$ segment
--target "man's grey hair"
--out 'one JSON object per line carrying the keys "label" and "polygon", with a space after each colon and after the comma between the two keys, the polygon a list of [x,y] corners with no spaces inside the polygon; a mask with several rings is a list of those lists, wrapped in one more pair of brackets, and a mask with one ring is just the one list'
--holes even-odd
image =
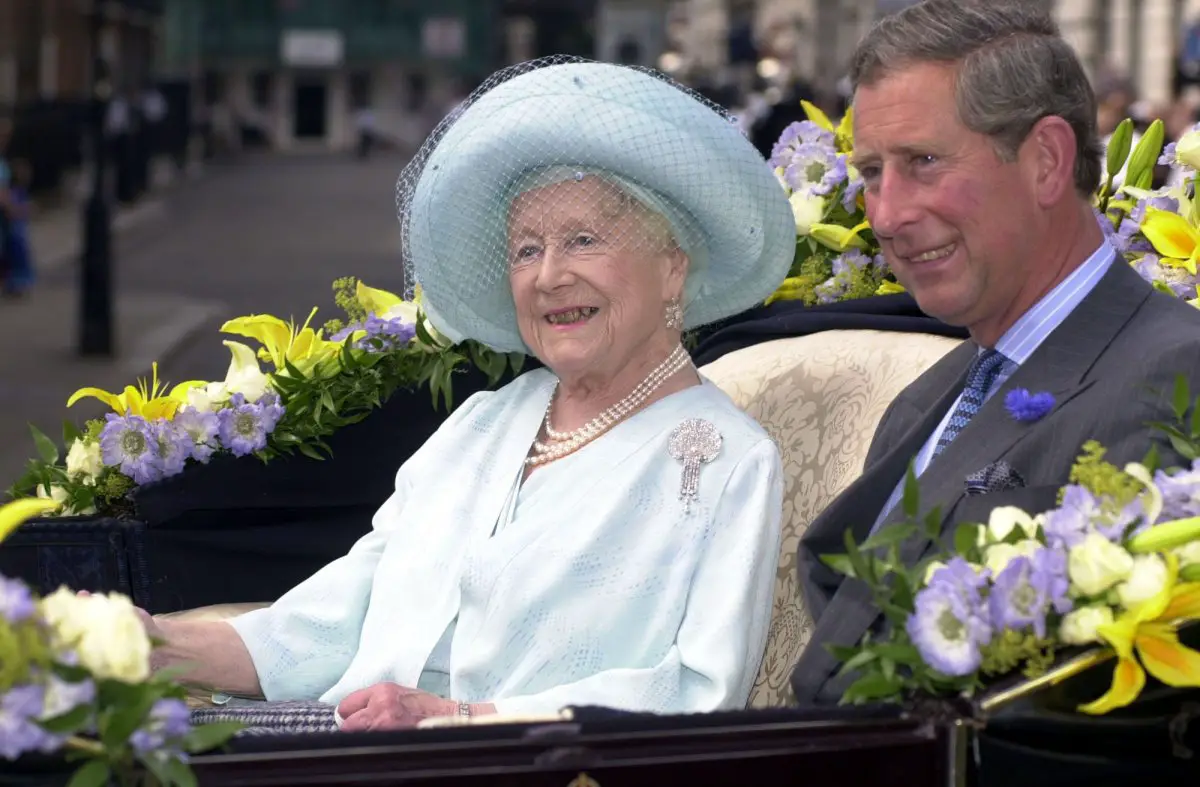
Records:
{"label": "man's grey hair", "polygon": [[893,73],[924,62],[957,65],[956,101],[959,118],[968,129],[992,137],[1001,160],[1012,161],[1035,124],[1046,116],[1059,116],[1072,126],[1076,140],[1075,187],[1082,196],[1094,192],[1102,173],[1095,95],[1079,58],[1062,37],[1045,4],[1036,0],[926,0],[880,20],[859,44],[852,61],[851,78],[855,89],[873,84]]}

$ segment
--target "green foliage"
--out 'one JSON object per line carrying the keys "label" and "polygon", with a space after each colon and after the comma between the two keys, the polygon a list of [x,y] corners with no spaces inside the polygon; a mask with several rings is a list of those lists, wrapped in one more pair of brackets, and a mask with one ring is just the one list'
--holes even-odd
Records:
{"label": "green foliage", "polygon": [[1081,485],[1098,497],[1106,500],[1115,512],[1134,500],[1143,489],[1142,483],[1114,465],[1104,460],[1106,449],[1095,440],[1085,442],[1082,452],[1071,469],[1069,476],[1070,483]]}
{"label": "green foliage", "polygon": [[1032,631],[1021,631],[1005,630],[988,645],[982,649],[983,660],[981,670],[983,674],[993,676],[1002,676],[1020,669],[1026,678],[1034,678],[1044,674],[1053,664],[1056,651],[1055,643],[1046,639],[1040,639]]}

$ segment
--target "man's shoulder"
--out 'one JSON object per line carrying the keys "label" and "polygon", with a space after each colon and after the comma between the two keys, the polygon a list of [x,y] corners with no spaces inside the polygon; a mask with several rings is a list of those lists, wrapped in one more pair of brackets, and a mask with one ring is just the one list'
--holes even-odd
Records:
{"label": "man's shoulder", "polygon": [[1176,359],[1183,365],[1200,358],[1200,310],[1181,299],[1156,290],[1146,300],[1121,330],[1114,341],[1115,359],[1125,364],[1131,358],[1137,359],[1134,368]]}

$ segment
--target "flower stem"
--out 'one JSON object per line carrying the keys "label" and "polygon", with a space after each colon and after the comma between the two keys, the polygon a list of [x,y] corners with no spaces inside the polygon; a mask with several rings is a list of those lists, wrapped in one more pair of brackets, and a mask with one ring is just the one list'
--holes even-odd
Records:
{"label": "flower stem", "polygon": [[92,741],[78,736],[71,736],[67,738],[66,743],[69,747],[86,753],[90,755],[103,757],[106,753],[103,745],[96,741]]}

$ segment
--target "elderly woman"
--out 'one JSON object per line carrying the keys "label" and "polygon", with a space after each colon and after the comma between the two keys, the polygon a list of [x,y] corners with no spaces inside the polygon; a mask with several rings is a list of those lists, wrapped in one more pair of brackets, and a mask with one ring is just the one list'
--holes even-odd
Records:
{"label": "elderly woman", "polygon": [[[470,397],[397,473],[395,491],[374,517],[373,530],[340,558],[264,609],[224,622],[160,622],[155,633],[167,641],[160,662],[196,664],[189,680],[235,695],[265,697],[267,704],[243,709],[252,724],[311,722],[318,729],[336,717],[346,731],[408,726],[430,716],[553,712],[570,705],[595,705],[668,714],[744,707],[765,647],[780,534],[782,484],[779,452],[765,432],[694,368],[680,341],[683,329],[721,319],[760,302],[781,283],[793,255],[794,229],[787,201],[768,167],[728,119],[678,86],[643,71],[595,62],[526,65],[485,85],[457,117],[440,127],[402,176],[398,190],[406,258],[433,327],[453,338],[471,337],[500,350],[533,353],[544,365],[499,390]],[[289,718],[270,701],[313,701]],[[204,710],[206,720],[244,712]]]}

